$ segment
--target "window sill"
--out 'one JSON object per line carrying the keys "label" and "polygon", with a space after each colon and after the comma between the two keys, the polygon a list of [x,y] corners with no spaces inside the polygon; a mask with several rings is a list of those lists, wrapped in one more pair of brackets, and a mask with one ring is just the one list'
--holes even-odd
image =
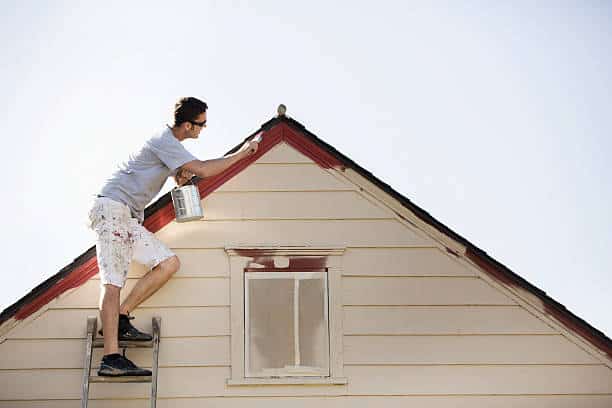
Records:
{"label": "window sill", "polygon": [[323,378],[291,377],[285,378],[247,378],[235,380],[236,379],[227,379],[225,383],[229,386],[241,386],[264,385],[344,385],[348,384],[348,379],[345,377],[333,377],[331,378],[327,377]]}

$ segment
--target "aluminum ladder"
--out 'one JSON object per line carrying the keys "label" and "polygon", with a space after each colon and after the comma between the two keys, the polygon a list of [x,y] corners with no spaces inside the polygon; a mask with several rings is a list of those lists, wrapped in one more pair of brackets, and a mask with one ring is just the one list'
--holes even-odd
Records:
{"label": "aluminum ladder", "polygon": [[125,354],[125,348],[153,348],[152,376],[129,376],[113,377],[90,375],[91,367],[93,348],[104,348],[103,338],[96,338],[97,321],[97,317],[88,317],[87,322],[87,333],[83,374],[81,408],[87,408],[89,396],[89,383],[151,383],[150,404],[150,408],[156,408],[157,394],[158,363],[161,321],[160,317],[152,317],[153,339],[147,342],[139,341],[119,341],[119,348],[123,349]]}

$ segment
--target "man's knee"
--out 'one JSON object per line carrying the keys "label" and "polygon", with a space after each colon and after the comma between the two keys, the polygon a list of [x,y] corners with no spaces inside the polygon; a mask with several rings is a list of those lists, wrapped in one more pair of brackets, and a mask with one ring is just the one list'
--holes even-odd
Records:
{"label": "man's knee", "polygon": [[111,308],[112,309],[116,305],[118,308],[120,301],[120,294],[121,288],[111,284],[105,284],[101,286],[99,305],[99,310]]}
{"label": "man's knee", "polygon": [[117,299],[120,295],[121,287],[111,284],[105,284],[101,285],[101,297],[117,297]]}
{"label": "man's knee", "polygon": [[169,275],[172,275],[178,271],[180,267],[180,262],[179,258],[175,255],[165,260],[160,263],[160,266],[163,272]]}

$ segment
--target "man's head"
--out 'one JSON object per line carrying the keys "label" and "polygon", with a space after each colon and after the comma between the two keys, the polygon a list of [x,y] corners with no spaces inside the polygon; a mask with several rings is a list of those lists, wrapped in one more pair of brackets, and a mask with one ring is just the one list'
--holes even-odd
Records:
{"label": "man's head", "polygon": [[197,138],[200,132],[206,125],[206,119],[207,104],[199,99],[192,97],[183,97],[175,104],[174,115],[174,123],[173,127],[182,137],[179,139],[192,138]]}

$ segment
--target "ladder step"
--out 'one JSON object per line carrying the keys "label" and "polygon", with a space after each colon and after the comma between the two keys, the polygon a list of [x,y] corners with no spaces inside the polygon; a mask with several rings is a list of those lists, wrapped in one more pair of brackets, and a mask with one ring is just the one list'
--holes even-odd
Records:
{"label": "ladder step", "polygon": [[118,377],[100,376],[89,376],[89,383],[152,383],[152,376],[122,376]]}
{"label": "ladder step", "polygon": [[[153,348],[153,340],[149,341],[119,341],[119,348]],[[93,348],[104,348],[104,338],[96,338],[93,343]]]}

